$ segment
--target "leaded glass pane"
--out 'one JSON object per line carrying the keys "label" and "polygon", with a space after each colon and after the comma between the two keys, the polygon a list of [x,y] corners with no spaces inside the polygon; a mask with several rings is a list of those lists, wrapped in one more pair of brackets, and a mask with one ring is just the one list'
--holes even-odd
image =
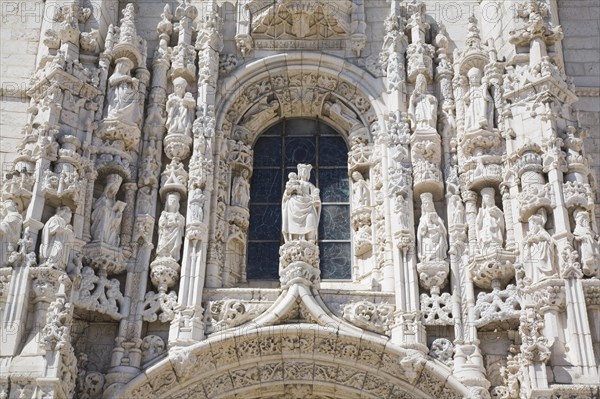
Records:
{"label": "leaded glass pane", "polygon": [[270,242],[264,243],[250,242],[248,246],[248,262],[247,279],[278,279],[279,247],[280,246],[279,242]]}
{"label": "leaded glass pane", "polygon": [[323,205],[322,207],[319,228],[319,240],[350,240],[350,228],[349,205]]}
{"label": "leaded glass pane", "polygon": [[349,183],[348,172],[346,168],[342,169],[321,169],[319,172],[319,185],[322,202],[349,202]]}
{"label": "leaded glass pane", "polygon": [[282,193],[282,178],[280,169],[255,169],[251,181],[251,197],[250,199],[252,203],[277,203],[281,201]]}
{"label": "leaded glass pane", "polygon": [[288,136],[296,136],[300,135],[305,136],[315,136],[317,132],[318,128],[318,124],[316,120],[306,119],[290,119],[285,121],[285,134]]}
{"label": "leaded glass pane", "polygon": [[285,164],[289,166],[292,165],[294,166],[300,163],[309,164],[315,164],[316,153],[315,148],[316,146],[315,137],[290,137],[285,139]]}
{"label": "leaded glass pane", "polygon": [[320,257],[321,279],[351,279],[351,248],[349,242],[340,243],[336,242],[324,242],[319,244],[320,250]]}
{"label": "leaded glass pane", "polygon": [[256,143],[254,147],[254,166],[257,167],[270,166],[275,167],[279,167],[281,162],[282,141],[281,137],[261,137]]}
{"label": "leaded glass pane", "polygon": [[281,204],[282,188],[290,172],[297,172],[297,163],[307,163],[313,165],[310,181],[319,188],[322,204],[321,219],[319,227],[319,239],[322,279],[351,279],[351,236],[349,200],[349,182],[347,164],[347,146],[345,142],[334,129],[315,120],[299,119],[291,119],[270,127],[257,141],[254,147],[254,171],[251,183],[250,218],[247,257],[247,278],[252,279],[278,279],[278,268],[279,248],[281,241]]}
{"label": "leaded glass pane", "polygon": [[320,137],[319,144],[319,156],[320,166],[342,166],[347,168],[348,158],[348,150],[344,140],[340,137],[331,136],[333,137]]}
{"label": "leaded glass pane", "polygon": [[275,240],[279,241],[281,234],[281,209],[280,205],[250,205],[249,240]]}

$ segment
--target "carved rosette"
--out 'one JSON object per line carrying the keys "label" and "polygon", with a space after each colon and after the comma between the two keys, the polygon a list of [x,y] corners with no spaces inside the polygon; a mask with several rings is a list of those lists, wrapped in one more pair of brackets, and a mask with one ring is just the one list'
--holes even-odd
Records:
{"label": "carved rosette", "polygon": [[394,306],[386,303],[375,303],[367,301],[358,301],[360,302],[350,303],[344,306],[342,316],[347,321],[361,328],[381,334],[387,334],[394,320]]}
{"label": "carved rosette", "polygon": [[319,249],[314,241],[298,240],[291,240],[282,245],[279,252],[280,256],[279,270],[280,280],[283,289],[287,288],[294,284],[302,284],[311,287],[318,287],[320,280],[319,257]]}

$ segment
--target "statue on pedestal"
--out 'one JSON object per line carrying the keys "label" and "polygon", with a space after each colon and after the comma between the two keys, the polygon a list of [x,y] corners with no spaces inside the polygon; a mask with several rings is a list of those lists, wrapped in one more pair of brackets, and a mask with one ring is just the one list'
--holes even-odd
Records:
{"label": "statue on pedestal", "polygon": [[122,177],[116,174],[111,174],[106,179],[106,184],[102,195],[94,204],[91,216],[92,223],[91,230],[93,241],[99,241],[111,246],[118,247],[120,242],[121,219],[127,203],[116,200],[116,195],[122,182]]}
{"label": "statue on pedestal", "polygon": [[481,252],[496,249],[502,249],[504,241],[505,222],[503,213],[495,204],[495,192],[493,188],[486,187],[481,190],[482,200],[482,204],[476,217],[477,235],[478,244]]}
{"label": "statue on pedestal", "polygon": [[180,258],[180,250],[183,240],[185,224],[185,218],[179,213],[180,201],[179,193],[175,192],[171,192],[167,196],[165,207],[159,219],[159,229],[158,233],[159,237],[156,253],[158,257],[168,257],[178,262]]}
{"label": "statue on pedestal", "polygon": [[436,97],[430,94],[427,94],[427,79],[423,74],[419,74],[416,79],[415,88],[410,98],[408,113],[413,131],[436,131],[437,117],[437,105],[438,103]]}
{"label": "statue on pedestal", "polygon": [[21,214],[18,211],[16,203],[11,199],[4,201],[4,205],[0,214],[1,221],[0,222],[0,267],[4,266],[10,254],[17,250],[18,243],[21,236],[23,221]]}
{"label": "statue on pedestal", "polygon": [[308,240],[312,241],[316,240],[321,207],[321,202],[319,196],[319,190],[313,184],[309,182],[310,172],[313,166],[306,164],[298,164],[298,175],[293,172],[289,174],[289,179],[286,185],[282,201],[282,231],[285,242],[296,240]]}
{"label": "statue on pedestal", "polygon": [[194,112],[196,103],[191,93],[185,91],[188,83],[186,79],[182,77],[178,77],[173,80],[174,92],[169,97],[166,104],[167,115],[168,113],[166,124],[168,134],[185,134],[191,137],[192,133],[192,126],[194,118]]}
{"label": "statue on pedestal", "polygon": [[442,220],[437,213],[435,209],[431,193],[421,193],[422,207],[422,212],[417,231],[418,251],[418,255],[419,261],[424,262],[441,261],[445,260],[448,249],[447,238],[447,231]]}
{"label": "statue on pedestal", "polygon": [[469,90],[465,99],[466,104],[465,125],[465,130],[490,129],[494,128],[494,102],[493,98],[489,92],[487,83],[482,82],[482,74],[480,68],[473,68],[468,72]]}
{"label": "statue on pedestal", "polygon": [[109,88],[107,100],[108,106],[106,120],[117,120],[127,125],[138,125],[142,117],[142,112],[140,108],[138,93],[139,80],[130,76],[130,72],[134,65],[130,59],[125,57],[117,59],[116,63],[115,70],[108,82]]}
{"label": "statue on pedestal", "polygon": [[585,275],[593,277],[600,277],[600,244],[598,234],[593,231],[591,227],[590,215],[588,211],[584,209],[576,209],[573,213],[576,225],[573,232],[575,244],[579,252],[582,269]]}
{"label": "statue on pedestal", "polygon": [[68,207],[61,207],[56,210],[56,214],[49,219],[44,226],[42,233],[40,252],[40,261],[47,266],[63,270],[67,269],[70,253],[69,245],[73,244],[74,234],[73,229],[70,223],[72,215],[72,210]]}

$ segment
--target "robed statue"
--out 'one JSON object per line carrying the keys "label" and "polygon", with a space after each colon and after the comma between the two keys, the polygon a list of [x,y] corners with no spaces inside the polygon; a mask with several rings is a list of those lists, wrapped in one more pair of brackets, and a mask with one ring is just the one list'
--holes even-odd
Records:
{"label": "robed statue", "polygon": [[316,240],[321,208],[321,203],[319,195],[319,190],[313,184],[309,182],[310,172],[313,166],[306,164],[298,164],[298,174],[293,172],[288,175],[289,179],[285,187],[282,202],[282,231],[285,242],[296,240]]}

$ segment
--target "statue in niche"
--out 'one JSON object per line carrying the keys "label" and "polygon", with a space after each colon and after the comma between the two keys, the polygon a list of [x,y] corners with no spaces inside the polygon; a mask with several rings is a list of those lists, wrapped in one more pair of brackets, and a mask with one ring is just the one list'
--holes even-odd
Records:
{"label": "statue in niche", "polygon": [[355,170],[352,174],[353,184],[352,189],[353,187],[353,203],[354,209],[358,209],[370,206],[370,194],[369,185],[367,181],[365,181],[361,173]]}
{"label": "statue in niche", "polygon": [[204,220],[204,209],[203,209],[206,197],[202,189],[198,188],[191,191],[190,196],[189,215],[191,223],[202,223]]}
{"label": "statue in niche", "polygon": [[545,229],[547,218],[546,210],[542,208],[528,218],[528,232],[525,238],[523,251],[526,273],[531,279],[533,283],[541,281],[548,278],[557,276],[557,272],[555,268],[556,262],[556,248],[555,243],[552,237]]}
{"label": "statue in niche", "polygon": [[134,65],[130,59],[125,57],[117,59],[115,69],[108,82],[109,88],[107,100],[108,106],[106,120],[117,120],[127,125],[137,126],[142,118],[142,112],[140,108],[138,92],[139,80],[130,76],[130,72]]}
{"label": "statue in niche", "polygon": [[92,225],[91,230],[93,241],[103,242],[108,245],[116,247],[120,245],[120,229],[123,212],[126,206],[126,202],[116,201],[116,196],[122,182],[122,177],[116,174],[111,174],[106,179],[106,184],[102,195],[98,198],[94,204],[91,216]]}
{"label": "statue in niche", "polygon": [[69,245],[73,242],[74,236],[73,228],[70,223],[72,215],[72,210],[68,207],[60,207],[56,210],[56,214],[49,219],[45,224],[42,233],[40,252],[40,260],[47,266],[62,270],[66,269],[68,264],[70,252]]}
{"label": "statue in niche", "polygon": [[490,129],[494,128],[494,100],[488,90],[488,84],[482,81],[482,74],[480,68],[472,68],[468,73],[469,89],[465,99],[466,105],[465,126],[465,130]]}
{"label": "statue in niche", "polygon": [[176,261],[180,261],[180,251],[183,240],[185,223],[185,218],[179,213],[180,203],[180,195],[176,192],[170,192],[167,196],[165,207],[159,219],[159,230],[158,234],[159,238],[156,253],[158,257],[167,257]]}
{"label": "statue in niche", "polygon": [[286,184],[282,201],[282,231],[285,242],[296,240],[316,240],[321,207],[321,203],[319,195],[320,191],[309,181],[312,166],[307,164],[298,164],[298,174],[293,172],[288,175],[289,180]]}
{"label": "statue in niche", "polygon": [[167,115],[166,125],[168,134],[185,134],[191,137],[192,133],[192,126],[194,118],[194,112],[196,104],[192,94],[188,92],[186,94],[187,80],[182,77],[178,77],[173,80],[174,91],[168,98],[166,105]]}
{"label": "statue in niche", "polygon": [[238,206],[244,208],[248,208],[248,203],[250,199],[250,184],[248,180],[249,178],[249,170],[243,168],[240,173],[234,177],[232,186],[231,203],[234,206]]}
{"label": "statue in niche", "polygon": [[573,233],[576,246],[579,252],[582,269],[585,275],[590,276],[600,277],[600,248],[599,235],[592,230],[591,226],[590,215],[588,211],[584,209],[576,209],[573,213],[575,221],[575,227]]}
{"label": "statue in niche", "polygon": [[422,207],[422,211],[420,220],[417,231],[418,249],[418,257],[421,262],[428,262],[443,261],[446,257],[448,249],[447,238],[447,231],[442,220],[436,212],[431,193],[421,193]]}
{"label": "statue in niche", "polygon": [[23,224],[23,220],[22,216],[19,212],[16,204],[13,199],[9,199],[4,202],[0,215],[1,220],[0,223],[0,267],[4,266],[10,254],[17,250],[18,243],[21,236]]}
{"label": "statue in niche", "polygon": [[419,74],[416,79],[415,88],[410,98],[408,112],[413,131],[436,131],[437,117],[437,105],[438,103],[436,97],[430,94],[427,94],[427,79],[423,74]]}
{"label": "statue in niche", "polygon": [[477,235],[478,244],[481,252],[501,249],[504,242],[504,235],[505,227],[504,214],[495,204],[495,192],[493,188],[486,187],[481,190],[482,200],[482,204],[476,217]]}

